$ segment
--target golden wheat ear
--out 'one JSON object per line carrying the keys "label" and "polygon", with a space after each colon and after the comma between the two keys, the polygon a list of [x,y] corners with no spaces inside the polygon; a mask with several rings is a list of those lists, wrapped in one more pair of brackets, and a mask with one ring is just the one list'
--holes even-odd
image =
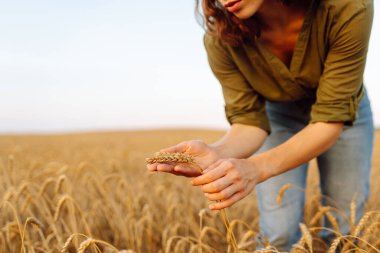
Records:
{"label": "golden wheat ear", "polygon": [[[158,152],[151,158],[146,158],[146,164],[159,163],[172,162],[189,164],[190,165],[199,170],[200,173],[203,174],[203,171],[201,167],[196,163],[194,158],[192,155],[181,153],[174,153]],[[235,253],[239,253],[238,245],[235,236],[233,232],[230,228],[230,222],[226,213],[225,209],[224,208],[221,212],[222,219],[226,228],[228,235],[228,241],[230,241],[231,239],[232,246],[234,250],[233,252]]]}
{"label": "golden wheat ear", "polygon": [[146,158],[146,162],[147,164],[160,163],[171,162],[188,164],[195,168],[201,173],[203,172],[202,168],[196,163],[194,158],[192,155],[181,153],[176,153],[156,152],[152,158]]}

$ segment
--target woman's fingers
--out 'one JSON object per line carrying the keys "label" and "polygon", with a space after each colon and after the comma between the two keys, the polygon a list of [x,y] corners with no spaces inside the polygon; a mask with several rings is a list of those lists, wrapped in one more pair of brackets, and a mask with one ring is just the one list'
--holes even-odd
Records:
{"label": "woman's fingers", "polygon": [[257,181],[257,175],[248,172],[256,172],[251,167],[252,165],[244,159],[222,159],[207,168],[204,174],[192,180],[192,184],[195,186],[202,186],[202,190],[207,198],[212,201],[217,201],[214,203],[210,204],[210,209],[215,210],[219,210],[231,206],[251,192]]}
{"label": "woman's fingers", "polygon": [[151,163],[153,164],[148,164],[146,165],[149,172],[150,171],[161,171],[166,172],[170,170],[170,166],[172,167],[174,167],[168,164],[158,163]]}
{"label": "woman's fingers", "polygon": [[188,148],[188,146],[186,142],[182,142],[178,144],[177,145],[166,148],[160,150],[160,152],[175,153],[184,153]]}
{"label": "woman's fingers", "polygon": [[166,163],[155,163],[153,164],[148,164],[147,167],[148,171],[155,171],[162,172],[171,173],[175,175],[178,175],[190,177],[195,177],[201,175],[200,171],[190,165],[179,163],[168,164]]}
{"label": "woman's fingers", "polygon": [[[211,192],[207,192],[202,189],[205,194],[206,198],[211,201],[219,201],[224,200],[229,198],[237,192],[242,189],[238,189],[240,188],[235,184],[231,184],[226,187],[225,186],[222,190]],[[222,179],[224,179],[223,177]]]}
{"label": "woman's fingers", "polygon": [[221,159],[219,160],[218,160],[214,163],[209,166],[204,170],[203,169],[203,174],[205,174],[212,170],[216,168],[222,163],[225,161]]}
{"label": "woman's fingers", "polygon": [[157,166],[157,171],[162,172],[173,172],[174,170],[174,166],[169,164],[162,163],[158,163]]}
{"label": "woman's fingers", "polygon": [[192,177],[201,175],[201,172],[197,169],[190,165],[184,164],[178,164],[174,166],[174,172],[188,176],[192,176]]}
{"label": "woman's fingers", "polygon": [[157,169],[157,163],[153,163],[155,164],[148,164],[146,165],[149,172],[150,171],[156,171]]}
{"label": "woman's fingers", "polygon": [[246,191],[240,191],[236,193],[229,198],[228,199],[213,203],[209,205],[209,208],[212,210],[220,210],[233,205],[235,203],[243,198],[247,195],[245,192]]}
{"label": "woman's fingers", "polygon": [[147,165],[148,172],[149,171],[168,172],[177,175],[181,175],[189,177],[195,177],[201,175],[203,171],[199,171],[206,168],[215,161],[217,160],[217,156],[215,152],[206,144],[202,141],[196,140],[191,141],[185,141],[178,144],[174,146],[166,148],[160,150],[161,152],[170,153],[180,153],[189,154],[193,156],[196,164],[192,165],[190,164],[170,162],[156,163],[151,165]]}
{"label": "woman's fingers", "polygon": [[233,184],[231,183],[234,183],[225,176],[222,177],[214,181],[209,183],[202,186],[202,191],[205,193],[217,193],[222,191]]}
{"label": "woman's fingers", "polygon": [[208,171],[202,175],[192,180],[192,184],[195,186],[204,185],[212,182],[226,175],[226,171],[223,165],[223,163],[220,163],[220,165]]}

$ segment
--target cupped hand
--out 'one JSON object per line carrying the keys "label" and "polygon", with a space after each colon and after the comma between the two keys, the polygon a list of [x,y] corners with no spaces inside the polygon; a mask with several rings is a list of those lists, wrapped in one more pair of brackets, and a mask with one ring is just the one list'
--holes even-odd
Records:
{"label": "cupped hand", "polygon": [[[202,170],[206,168],[215,162],[220,158],[214,148],[207,144],[203,141],[199,140],[191,140],[182,142],[174,146],[170,147],[160,150],[160,152],[175,153],[181,153],[188,154],[193,156],[196,163]],[[165,172],[188,177],[195,177],[201,175],[201,172],[194,165],[182,163],[155,163],[146,165],[149,171],[154,171]]]}
{"label": "cupped hand", "polygon": [[258,183],[262,181],[263,176],[259,168],[251,161],[247,159],[221,159],[207,168],[203,174],[193,179],[191,183],[195,186],[200,186],[206,197],[211,201],[217,201],[210,204],[209,208],[213,210],[218,210],[229,207],[249,194]]}

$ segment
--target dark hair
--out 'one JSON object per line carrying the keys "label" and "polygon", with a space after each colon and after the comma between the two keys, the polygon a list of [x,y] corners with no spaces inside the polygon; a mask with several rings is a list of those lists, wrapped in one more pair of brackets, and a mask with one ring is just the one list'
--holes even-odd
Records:
{"label": "dark hair", "polygon": [[[223,43],[233,46],[238,46],[247,41],[249,41],[256,36],[260,36],[259,21],[253,16],[250,18],[243,20],[238,18],[234,15],[226,10],[220,3],[219,0],[196,0],[196,14],[199,22],[204,29],[209,33],[220,38]],[[284,5],[289,5],[296,0],[280,0]],[[203,13],[201,14],[200,6],[202,9]]]}

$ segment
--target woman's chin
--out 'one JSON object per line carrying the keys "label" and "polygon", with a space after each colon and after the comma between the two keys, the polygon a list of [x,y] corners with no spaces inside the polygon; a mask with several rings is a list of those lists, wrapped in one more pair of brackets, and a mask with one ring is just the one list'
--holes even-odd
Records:
{"label": "woman's chin", "polygon": [[242,12],[240,13],[234,13],[234,15],[238,18],[242,20],[248,19],[253,16],[251,15],[253,14],[247,13]]}

